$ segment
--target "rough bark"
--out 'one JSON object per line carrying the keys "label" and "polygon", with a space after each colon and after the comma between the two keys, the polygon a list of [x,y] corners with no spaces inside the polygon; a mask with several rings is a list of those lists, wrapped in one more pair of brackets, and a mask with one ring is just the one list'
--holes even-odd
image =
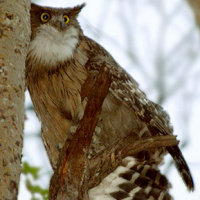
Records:
{"label": "rough bark", "polygon": [[23,136],[24,118],[25,115],[24,110],[24,101],[25,81],[24,77],[25,61],[30,32],[29,21],[29,10],[30,0],[0,0],[0,170],[0,199],[17,199],[19,181],[21,170],[21,160],[23,140],[22,141]]}
{"label": "rough bark", "polygon": [[[93,133],[96,125],[103,101],[108,92],[110,84],[110,74],[106,71],[101,71],[95,80],[88,77],[86,85],[91,88],[86,90],[88,92],[81,95],[88,98],[88,103],[83,118],[79,124],[76,132],[72,140],[66,142],[60,154],[58,163],[50,184],[50,200],[89,200],[88,193],[89,189],[99,184],[102,179],[117,168],[122,163],[122,159],[128,156],[133,155],[151,148],[167,147],[168,146],[178,145],[178,142],[175,136],[160,136],[148,138],[145,140],[138,140],[131,136],[122,140],[117,141],[111,148],[107,149],[95,156],[91,158],[88,155]],[[84,91],[84,84],[83,86],[83,91]]]}

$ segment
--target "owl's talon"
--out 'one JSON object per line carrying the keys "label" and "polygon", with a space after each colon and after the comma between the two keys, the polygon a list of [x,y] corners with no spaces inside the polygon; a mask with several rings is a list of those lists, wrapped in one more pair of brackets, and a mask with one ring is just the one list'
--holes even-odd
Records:
{"label": "owl's talon", "polygon": [[60,151],[62,149],[63,145],[63,143],[58,143],[57,145],[57,149]]}
{"label": "owl's talon", "polygon": [[101,132],[101,128],[97,126],[95,128],[95,133],[98,134]]}
{"label": "owl's talon", "polygon": [[76,131],[78,126],[76,124],[75,126],[71,126],[69,131],[72,136],[74,135]]}
{"label": "owl's talon", "polygon": [[78,119],[79,122],[83,117],[84,115],[84,111],[80,111],[82,112],[79,112]]}

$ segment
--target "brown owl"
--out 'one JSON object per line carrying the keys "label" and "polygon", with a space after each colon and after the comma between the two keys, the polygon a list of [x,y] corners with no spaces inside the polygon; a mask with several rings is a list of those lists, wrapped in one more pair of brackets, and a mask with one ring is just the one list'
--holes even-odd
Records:
{"label": "brown owl", "polygon": [[[144,139],[151,136],[162,135],[171,135],[173,130],[170,124],[168,115],[160,106],[147,99],[145,94],[140,90],[135,80],[124,70],[119,66],[108,52],[98,44],[84,35],[78,22],[77,17],[84,4],[71,8],[55,8],[43,7],[31,4],[31,40],[29,50],[26,61],[26,84],[30,93],[36,114],[42,123],[42,137],[52,166],[55,170],[58,158],[59,151],[66,139],[73,139],[73,134],[72,127],[76,126],[84,114],[85,105],[87,104],[87,99],[81,99],[82,86],[89,75],[95,76],[105,63],[108,68],[112,78],[112,82],[107,95],[103,103],[96,130],[93,135],[93,140],[91,148],[91,155],[94,155],[111,146],[118,140],[125,138],[131,134],[137,139]],[[141,152],[134,156],[125,158],[121,166],[120,166],[97,186],[89,191],[90,200],[107,199],[172,199],[168,192],[170,185],[165,176],[160,173],[158,166],[163,160],[163,156],[169,151],[179,172],[188,189],[193,190],[194,186],[190,171],[178,146],[171,146],[173,147],[162,148]]]}

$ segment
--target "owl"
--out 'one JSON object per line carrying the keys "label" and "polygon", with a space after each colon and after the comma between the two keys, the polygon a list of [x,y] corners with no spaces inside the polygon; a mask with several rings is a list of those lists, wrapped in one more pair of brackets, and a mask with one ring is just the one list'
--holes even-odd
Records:
{"label": "owl", "polygon": [[[83,117],[87,100],[81,96],[83,85],[89,76],[96,76],[104,64],[108,68],[112,78],[109,91],[103,103],[101,112],[98,118],[97,127],[94,132],[90,149],[91,156],[95,155],[100,152],[114,145],[116,141],[124,139],[131,135],[137,140],[160,135],[172,135],[173,133],[168,114],[157,104],[147,99],[146,95],[140,90],[136,81],[122,68],[117,63],[109,53],[101,46],[91,39],[85,36],[81,28],[77,19],[78,15],[85,4],[67,8],[58,8],[42,7],[32,3],[30,12],[31,16],[31,39],[29,49],[26,60],[26,84],[30,94],[33,103],[34,109],[42,125],[42,138],[52,166],[55,170],[60,150],[63,144],[67,140],[73,140],[73,129]],[[188,189],[193,190],[194,186],[191,174],[186,162],[178,146],[171,146],[171,147],[152,149],[141,152],[133,156],[129,156],[123,160],[122,164],[114,171],[102,180],[100,184],[89,190],[89,196],[91,200],[106,199],[114,199],[118,200],[123,199],[172,199],[169,193],[170,184],[167,179],[159,170],[159,165],[163,160],[164,155],[168,152],[173,158],[175,165]]]}

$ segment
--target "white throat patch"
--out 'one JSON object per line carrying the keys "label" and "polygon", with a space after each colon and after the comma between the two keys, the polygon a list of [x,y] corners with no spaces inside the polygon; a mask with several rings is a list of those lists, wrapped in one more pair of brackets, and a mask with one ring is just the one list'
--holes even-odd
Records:
{"label": "white throat patch", "polygon": [[68,29],[64,32],[60,32],[51,26],[47,25],[42,25],[37,32],[35,37],[31,42],[29,48],[30,56],[34,57],[36,60],[34,61],[38,60],[43,63],[46,64],[54,65],[59,61],[61,62],[66,61],[73,57],[74,51],[78,42],[78,30],[73,27],[72,27]]}

